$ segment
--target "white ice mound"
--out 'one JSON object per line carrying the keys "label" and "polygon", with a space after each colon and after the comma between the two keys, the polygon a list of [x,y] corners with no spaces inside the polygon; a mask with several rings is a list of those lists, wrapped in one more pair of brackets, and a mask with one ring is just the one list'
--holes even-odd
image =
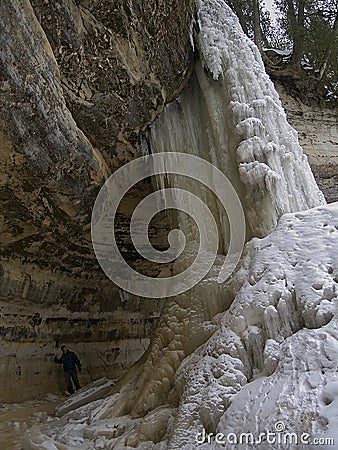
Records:
{"label": "white ice mound", "polygon": [[[241,268],[235,276],[230,287],[234,297],[232,305],[218,321],[218,329],[209,340],[182,363],[176,375],[176,388],[181,396],[177,416],[168,433],[170,449],[190,449],[197,435],[205,430],[213,435],[234,433],[239,437],[241,433],[251,433],[257,440],[264,431],[276,432],[275,424],[282,422],[286,432],[297,434],[300,443],[302,433],[310,433],[309,442],[296,448],[306,448],[317,437],[334,438],[338,421],[338,409],[330,404],[337,404],[338,356],[337,298],[338,294],[338,202],[329,206],[315,208],[306,212],[284,215],[275,230],[264,239],[254,239],[247,244],[245,257]],[[280,444],[264,442],[264,449],[287,449],[294,448],[288,441],[285,446],[282,435]],[[200,448],[225,448],[214,439]],[[227,442],[227,449],[256,448],[249,445],[237,446]]]}

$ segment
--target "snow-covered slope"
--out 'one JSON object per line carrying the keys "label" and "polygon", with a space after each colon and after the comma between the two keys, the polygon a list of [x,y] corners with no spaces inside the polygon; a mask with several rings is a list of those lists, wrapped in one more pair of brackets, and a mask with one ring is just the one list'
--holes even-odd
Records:
{"label": "snow-covered slope", "polygon": [[[337,325],[338,261],[337,253],[338,237],[338,203],[329,206],[316,208],[306,212],[284,215],[276,229],[264,239],[254,239],[248,244],[242,266],[230,284],[234,299],[231,308],[218,318],[218,329],[208,341],[185,360],[177,372],[175,384],[181,398],[177,416],[170,431],[170,448],[188,448],[194,437],[204,429],[213,433],[251,433],[258,439],[260,433],[266,431],[276,432],[275,424],[281,421],[288,432],[302,433],[307,432],[313,437],[324,434],[333,437],[338,418],[338,408],[334,411],[332,403],[337,403],[338,331]],[[278,447],[265,443],[265,449]],[[278,448],[293,448],[282,445]]]}

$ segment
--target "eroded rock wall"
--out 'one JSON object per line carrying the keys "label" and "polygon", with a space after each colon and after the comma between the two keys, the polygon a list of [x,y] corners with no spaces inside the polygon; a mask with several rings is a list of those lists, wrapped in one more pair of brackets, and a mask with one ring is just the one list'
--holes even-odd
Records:
{"label": "eroded rock wall", "polygon": [[[188,0],[133,2],[107,0],[98,2],[64,0],[47,1],[11,0],[1,4],[1,59],[0,86],[2,101],[0,125],[0,239],[1,251],[0,280],[2,359],[0,377],[6,381],[0,393],[0,398],[7,401],[23,399],[55,389],[56,379],[63,383],[62,376],[51,363],[51,356],[62,342],[68,342],[81,357],[89,379],[104,375],[119,377],[144,351],[161,307],[160,302],[146,302],[120,295],[118,290],[101,271],[92,250],[90,231],[91,210],[98,191],[104,181],[116,168],[137,156],[138,134],[182,88],[189,77],[192,58],[189,34],[194,2]],[[136,261],[130,241],[126,240],[128,218],[133,204],[150,190],[149,185],[145,183],[126,200],[119,216],[117,228],[125,256],[146,270],[142,260]],[[162,231],[166,228],[165,220],[158,225]],[[158,229],[153,235],[162,236]]]}
{"label": "eroded rock wall", "polygon": [[310,106],[305,104],[297,97],[283,87],[280,83],[275,83],[276,88],[280,96],[290,122],[298,132],[299,141],[308,157],[317,182],[320,188],[323,192],[328,202],[333,202],[338,201],[338,117],[337,110],[318,106],[314,104]]}
{"label": "eroded rock wall", "polygon": [[[6,381],[0,393],[0,398],[7,401],[26,398],[64,387],[62,373],[51,362],[61,343],[66,341],[80,355],[84,365],[84,381],[104,375],[118,377],[144,352],[161,311],[162,303],[121,296],[118,290],[100,270],[91,248],[90,225],[91,209],[99,188],[111,172],[138,155],[138,135],[182,89],[189,79],[193,63],[189,35],[194,6],[192,0],[148,1],[103,0],[98,2],[63,0],[12,0],[1,3],[1,50],[0,87],[2,103],[0,126],[0,243],[1,249],[0,280],[2,360],[0,375]],[[336,200],[336,149],[337,120],[331,113],[306,107],[280,92],[290,120],[299,133],[299,138],[328,200]],[[141,270],[150,274],[150,269],[137,257],[127,237],[128,218],[133,205],[149,192],[150,186],[144,182],[141,188],[131,193],[118,217],[117,232],[125,257]],[[158,248],[166,244],[167,223],[164,219],[155,225],[151,235],[158,237]],[[156,276],[156,267],[151,269]]]}
{"label": "eroded rock wall", "polygon": [[116,379],[120,378],[129,367],[140,358],[149,345],[149,337],[153,331],[160,315],[161,301],[141,299],[113,292],[110,280],[97,277],[70,276],[58,271],[53,272],[19,261],[8,261],[2,260],[3,271],[1,285],[0,322],[1,356],[0,371],[3,380],[0,387],[0,399],[5,402],[18,401],[35,398],[51,392],[66,391],[62,367],[53,363],[53,355],[61,355],[60,345],[66,342],[80,357],[83,368],[79,381],[84,385],[98,378],[105,376]]}

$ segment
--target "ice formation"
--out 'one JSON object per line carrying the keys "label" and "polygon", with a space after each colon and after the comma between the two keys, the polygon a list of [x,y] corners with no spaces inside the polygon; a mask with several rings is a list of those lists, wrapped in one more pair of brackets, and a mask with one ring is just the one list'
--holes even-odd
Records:
{"label": "ice formation", "polygon": [[[300,437],[303,432],[311,433],[311,437],[324,435],[334,438],[338,419],[337,400],[338,330],[337,325],[337,285],[338,263],[336,252],[338,237],[338,203],[325,207],[319,207],[305,212],[284,215],[275,230],[264,239],[253,239],[248,243],[242,266],[228,286],[234,300],[228,311],[218,317],[218,328],[211,338],[183,362],[176,374],[175,385],[180,397],[179,410],[171,429],[169,449],[187,448],[203,427],[207,432],[229,434],[251,433],[257,438],[262,431],[275,431],[275,424],[281,421],[289,433],[294,432]],[[264,449],[277,448],[276,444],[265,443]],[[214,444],[200,448],[223,448]],[[290,444],[278,448],[293,448]],[[229,445],[225,448],[241,448]]]}
{"label": "ice formation", "polygon": [[[286,430],[298,435],[306,431],[312,436],[333,436],[337,425],[338,380],[337,305],[338,266],[336,248],[338,237],[338,204],[325,206],[295,132],[288,124],[280,102],[271,82],[266,74],[257,49],[242,33],[236,18],[222,0],[197,0],[198,17],[196,43],[200,56],[191,84],[175,103],[170,104],[152,126],[148,138],[152,152],[175,151],[191,153],[210,161],[227,175],[241,199],[246,213],[249,240],[239,271],[224,285],[217,284],[217,265],[205,280],[193,289],[167,302],[149,349],[137,364],[113,387],[104,400],[95,400],[81,406],[48,423],[44,428],[32,430],[24,445],[25,449],[136,449],[254,448],[250,445],[220,444],[214,440],[217,433],[251,433],[255,438],[262,432],[275,430],[276,423],[282,423]],[[159,182],[189,189],[207,199],[195,184],[171,176]],[[225,248],[227,240],[227,224],[215,200],[210,206],[222,231]],[[293,448],[281,443],[265,443],[262,448]],[[202,444],[199,439],[204,431],[214,437]],[[177,216],[181,229],[190,228],[183,217]]]}
{"label": "ice formation", "polygon": [[176,102],[167,105],[163,113],[152,126],[149,134],[152,152],[186,152],[204,158],[216,166],[229,178],[241,199],[246,216],[250,236],[265,236],[276,224],[279,217],[286,212],[304,210],[325,202],[322,194],[318,189],[304,153],[298,142],[297,133],[288,123],[279,98],[265,70],[257,48],[242,32],[236,18],[222,0],[210,1],[198,1],[198,32],[196,38],[201,57],[196,66],[195,75],[190,85]]}

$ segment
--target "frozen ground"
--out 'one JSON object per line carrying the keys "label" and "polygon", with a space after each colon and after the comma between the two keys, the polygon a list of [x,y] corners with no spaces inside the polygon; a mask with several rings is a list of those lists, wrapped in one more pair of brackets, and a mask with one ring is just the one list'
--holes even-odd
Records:
{"label": "frozen ground", "polygon": [[27,401],[23,403],[5,404],[0,404],[0,450],[17,450],[22,449],[20,442],[25,435],[28,429],[31,429],[33,426],[40,425],[50,420],[55,411],[55,407],[63,401],[63,397],[54,395],[50,395],[45,398],[46,399]]}

